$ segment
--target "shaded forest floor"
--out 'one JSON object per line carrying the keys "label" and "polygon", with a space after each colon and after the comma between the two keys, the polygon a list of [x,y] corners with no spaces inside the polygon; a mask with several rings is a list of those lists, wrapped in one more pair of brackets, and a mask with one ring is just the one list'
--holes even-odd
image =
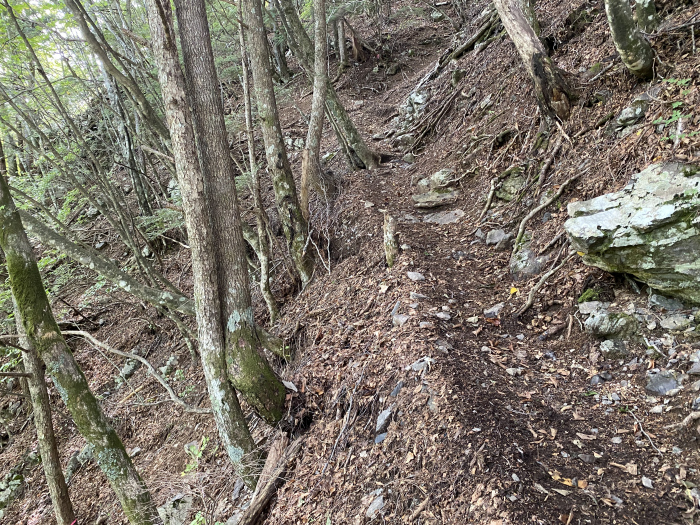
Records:
{"label": "shaded forest floor", "polygon": [[[480,236],[497,227],[512,232],[543,195],[583,171],[561,198],[530,221],[534,250],[549,256],[545,270],[558,264],[567,254],[561,239],[551,245],[567,217],[565,203],[620,189],[633,174],[653,162],[697,157],[697,141],[692,136],[676,145],[651,123],[672,117],[671,103],[682,100],[689,113],[697,101],[698,60],[689,31],[668,32],[653,39],[662,78],[690,81],[639,83],[625,71],[614,51],[601,2],[544,2],[538,6],[544,35],[556,44],[553,57],[580,91],[570,121],[550,128],[547,142],[533,149],[540,122],[529,79],[511,42],[500,38],[479,53],[469,52],[424,86],[431,93],[426,114],[449,104],[409,163],[390,138],[374,141],[375,148],[393,158],[375,171],[348,172],[339,153],[328,165],[341,182],[341,193],[331,208],[320,200],[313,203],[318,228],[333,235],[331,246],[310,287],[284,304],[282,320],[273,328],[297,350],[291,364],[278,363],[280,374],[300,391],[290,395],[290,409],[304,448],[267,514],[265,523],[454,523],[495,524],[614,523],[658,524],[692,522],[696,518],[690,490],[699,482],[696,429],[677,431],[663,428],[688,414],[691,392],[672,398],[663,414],[653,414],[645,389],[647,369],[667,367],[666,357],[650,357],[638,342],[624,360],[603,360],[596,340],[583,332],[576,300],[587,287],[620,304],[645,302],[625,281],[572,260],[545,282],[528,312],[514,317],[541,276],[516,281],[509,272],[510,250],[498,251]],[[246,500],[216,442],[212,419],[181,412],[170,403],[150,405],[166,396],[143,369],[120,389],[113,382],[121,361],[111,362],[76,340],[77,357],[159,503],[189,492],[208,523],[225,522]],[[391,30],[392,56],[370,58],[347,71],[336,85],[351,115],[366,138],[387,133],[400,106],[453,40],[449,22],[434,23],[427,17],[407,17]],[[177,354],[181,376],[172,382],[188,403],[206,405],[204,378],[171,323],[126,296],[115,306],[112,294],[82,312],[94,326],[67,312],[84,329],[124,351],[139,346],[158,367]],[[114,497],[94,461],[77,470],[69,485],[80,523],[124,523]],[[541,188],[509,203],[496,200],[488,217],[479,221],[492,180],[512,165],[530,160],[535,174],[562,137],[562,146]],[[457,222],[436,225],[412,205],[417,181],[447,167],[460,175],[458,200],[438,211],[459,211]],[[8,523],[52,523],[51,510],[40,466],[27,471],[25,495],[9,509]],[[654,87],[658,89],[638,127],[624,137],[594,126]],[[293,140],[306,134],[298,110],[309,111],[308,88],[297,77],[282,100],[284,132]],[[0,471],[7,472],[34,444],[33,428],[20,413],[8,426],[14,440],[0,455]],[[62,458],[66,461],[84,445],[53,391]],[[398,219],[399,244],[405,245],[393,269],[386,268],[381,238],[385,211]],[[189,291],[188,252],[172,250],[163,256],[174,282]],[[191,461],[183,446],[211,438],[192,474],[181,475]],[[680,24],[696,13],[692,7],[678,13],[663,11],[670,25]],[[276,432],[251,418],[257,439],[271,441]],[[693,339],[676,334],[674,345],[682,353],[696,350]],[[504,302],[497,317],[486,318],[483,310]],[[592,387],[591,378],[606,371],[611,379]],[[389,411],[388,426],[377,433],[377,420]],[[70,302],[84,292],[77,284],[65,297]],[[455,68],[466,74],[453,88],[450,83]],[[396,327],[392,313],[409,316],[405,323]],[[386,76],[386,66],[399,64],[399,74]],[[328,130],[324,151],[337,147]],[[696,115],[688,121],[688,131],[698,130]],[[413,281],[406,272],[420,272],[425,280]],[[298,171],[300,151],[290,154]],[[478,154],[469,155],[482,141],[486,146]],[[476,29],[468,26],[460,41]],[[586,76],[596,62],[603,66]]]}

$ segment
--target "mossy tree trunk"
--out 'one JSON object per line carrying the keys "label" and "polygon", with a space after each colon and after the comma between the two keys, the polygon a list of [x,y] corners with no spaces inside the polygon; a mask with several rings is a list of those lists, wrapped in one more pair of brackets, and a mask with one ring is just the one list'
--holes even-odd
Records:
{"label": "mossy tree trunk", "polygon": [[5,177],[6,171],[3,161],[0,165],[0,248],[4,251],[12,293],[22,325],[27,337],[45,364],[48,372],[81,433],[88,443],[94,446],[96,459],[116,494],[129,521],[136,525],[147,525],[158,523],[159,519],[149,493],[115,431],[109,424],[96,399],[90,390],[86,379],[64,339],[53,316],[50,303],[45,292],[34,254],[13,201]]}
{"label": "mossy tree trunk", "polygon": [[271,175],[279,216],[292,258],[303,285],[309,283],[313,274],[313,260],[310,253],[305,249],[308,232],[308,226],[301,209],[291,168],[283,139],[278,113],[274,88],[268,65],[269,59],[265,26],[263,20],[260,0],[243,0],[242,5],[244,21],[248,27],[247,32],[255,96],[269,171]]}
{"label": "mossy tree trunk", "polygon": [[628,0],[605,0],[605,8],[614,44],[625,66],[635,75],[643,79],[650,79],[653,75],[653,52],[650,45],[640,34],[634,21],[631,7]]}
{"label": "mossy tree trunk", "polygon": [[212,223],[218,282],[218,290],[224,325],[227,367],[230,381],[262,418],[272,425],[278,423],[284,414],[285,388],[260,351],[263,345],[256,332],[241,219],[235,184],[236,175],[228,145],[222,100],[220,94],[204,0],[174,0],[188,85],[189,100],[192,106],[200,161],[205,177],[205,194]]}
{"label": "mossy tree trunk", "polygon": [[242,413],[236,393],[228,378],[225,355],[225,338],[214,245],[213,226],[209,217],[205,189],[205,182],[198,160],[192,119],[186,93],[185,78],[180,67],[170,4],[168,0],[148,0],[147,5],[152,47],[163,97],[168,125],[170,130],[177,175],[181,190],[189,241],[191,246],[199,346],[212,409],[222,443],[230,459],[249,486],[254,487],[256,482],[255,470],[259,460],[254,443]]}

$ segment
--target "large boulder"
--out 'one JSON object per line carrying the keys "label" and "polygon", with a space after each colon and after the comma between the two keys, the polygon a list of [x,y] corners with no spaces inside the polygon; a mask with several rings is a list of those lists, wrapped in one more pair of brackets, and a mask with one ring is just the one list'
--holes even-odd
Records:
{"label": "large boulder", "polygon": [[580,252],[585,263],[612,272],[631,274],[655,289],[700,304],[700,181],[700,168],[693,165],[673,163],[653,164],[631,178],[630,183],[619,192],[603,195],[587,201],[568,204],[569,219],[564,226],[573,247]]}

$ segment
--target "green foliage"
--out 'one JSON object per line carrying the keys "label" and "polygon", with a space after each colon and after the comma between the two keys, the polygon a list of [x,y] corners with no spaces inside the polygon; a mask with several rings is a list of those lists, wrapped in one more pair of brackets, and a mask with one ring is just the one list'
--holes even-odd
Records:
{"label": "green foliage", "polygon": [[200,461],[209,442],[209,438],[203,435],[199,447],[195,444],[190,445],[186,447],[186,451],[190,459],[186,465],[184,470],[182,473],[183,476],[197,469]]}
{"label": "green foliage", "polygon": [[595,301],[599,299],[599,291],[594,289],[589,288],[585,290],[577,300],[578,303],[582,303],[590,301]]}
{"label": "green foliage", "polygon": [[137,218],[137,223],[149,240],[153,240],[161,236],[172,229],[184,227],[184,217],[181,211],[168,208],[161,208],[154,211],[154,214],[150,216],[142,216]]}

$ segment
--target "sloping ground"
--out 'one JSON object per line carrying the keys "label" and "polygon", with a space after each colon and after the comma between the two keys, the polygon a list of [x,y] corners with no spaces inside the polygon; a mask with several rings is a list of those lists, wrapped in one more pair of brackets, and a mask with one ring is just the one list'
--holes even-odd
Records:
{"label": "sloping ground", "polygon": [[[395,160],[374,171],[347,173],[340,159],[330,165],[343,179],[341,195],[330,211],[316,202],[316,212],[334,234],[329,273],[320,268],[313,283],[285,308],[277,330],[296,345],[297,359],[281,372],[300,389],[292,413],[304,448],[272,505],[266,523],[460,523],[488,524],[619,523],[657,524],[693,521],[693,505],[686,492],[698,482],[696,430],[670,431],[663,428],[687,415],[690,394],[681,394],[668,404],[676,410],[651,415],[644,390],[646,368],[668,366],[663,357],[654,362],[638,344],[624,362],[602,360],[597,342],[582,332],[575,300],[592,281],[609,299],[641,301],[621,281],[571,260],[540,289],[533,307],[517,320],[514,316],[539,278],[515,281],[507,269],[510,253],[486,246],[476,233],[498,228],[513,231],[539,198],[534,189],[518,201],[494,203],[492,215],[478,223],[492,180],[512,165],[533,159],[532,177],[564,134],[554,126],[544,147],[533,149],[540,123],[529,80],[510,41],[501,38],[479,53],[468,53],[431,82],[428,112],[450,103],[410,165],[399,160],[404,152],[394,149]],[[652,86],[635,82],[616,59],[601,4],[585,3],[592,15],[569,17],[582,4],[548,2],[538,6],[545,36],[557,45],[553,57],[563,69],[577,74],[601,61],[604,73],[590,82],[578,78],[580,102],[562,129],[566,136],[540,191],[544,194],[585,169],[559,200],[531,220],[534,250],[551,256],[545,269],[556,266],[567,254],[560,240],[548,246],[562,229],[567,201],[592,197],[623,186],[631,174],[655,160],[694,157],[697,139],[689,135],[674,148],[650,123],[671,117],[671,102],[697,103],[697,59],[688,30],[657,36],[653,42],[661,58],[660,75],[689,83],[660,82],[641,126],[623,138],[594,127],[601,119],[620,110]],[[112,380],[120,361],[113,366],[80,342],[75,352],[159,503],[179,493],[195,493],[194,509],[201,510],[210,522],[226,520],[242,502],[225,458],[211,441],[193,474],[181,476],[189,461],[183,445],[217,435],[210,417],[187,415],[169,403],[148,406],[163,399],[162,390],[141,369],[126,388],[116,389]],[[366,136],[388,132],[394,113],[452,40],[448,25],[413,19],[391,34],[401,73],[388,78],[376,56],[347,72],[337,84],[350,112]],[[163,366],[172,352],[180,356],[181,378],[172,382],[189,404],[205,405],[204,380],[171,323],[125,298],[125,304],[100,314],[107,320],[95,334],[121,350],[141,345],[156,365]],[[461,196],[446,209],[465,212],[456,223],[442,225],[425,222],[411,201],[417,180],[445,167],[457,169]],[[73,478],[70,489],[81,523],[125,522],[110,490],[95,463],[87,463]],[[40,466],[28,473],[26,495],[11,507],[7,523],[52,523],[51,512]],[[19,418],[12,423],[16,441],[0,455],[0,471],[7,472],[33,444],[33,428]],[[385,267],[382,239],[383,210],[397,218],[400,243],[407,245],[392,270]],[[60,410],[55,418],[64,462],[85,444]],[[189,280],[186,252],[165,259],[175,282]],[[293,136],[298,110],[287,107],[284,127]],[[590,378],[598,372],[609,372],[613,379],[591,387]],[[452,98],[451,70],[466,71]],[[692,341],[677,337],[679,356],[693,349]],[[504,302],[497,318],[485,318],[482,310]],[[695,11],[688,9],[671,18],[673,26],[689,19]],[[392,312],[409,316],[403,326],[394,326]],[[255,437],[261,439],[273,433],[257,423]],[[547,328],[565,327],[552,337],[542,337]],[[376,145],[390,154],[392,137]],[[426,279],[413,282],[406,272],[420,272]],[[387,427],[377,432],[377,420],[384,413]],[[486,145],[477,155],[470,155],[470,147]],[[309,98],[297,97],[304,110]],[[698,129],[690,118],[687,132]],[[494,140],[508,129],[507,140]],[[486,4],[473,6],[475,16]],[[490,95],[491,107],[480,105]]]}

